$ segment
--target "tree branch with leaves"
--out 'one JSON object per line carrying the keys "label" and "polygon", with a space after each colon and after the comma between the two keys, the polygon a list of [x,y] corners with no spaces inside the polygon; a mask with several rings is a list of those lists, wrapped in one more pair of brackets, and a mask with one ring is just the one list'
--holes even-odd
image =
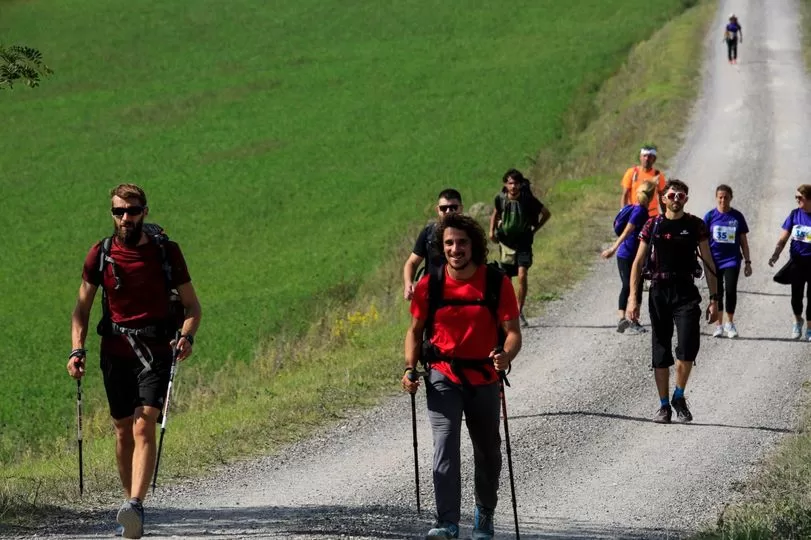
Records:
{"label": "tree branch with leaves", "polygon": [[6,46],[0,44],[0,90],[7,88],[11,89],[15,83],[21,83],[32,88],[38,86],[41,78],[51,74],[52,70],[43,63],[42,56],[39,50],[31,47],[18,45]]}

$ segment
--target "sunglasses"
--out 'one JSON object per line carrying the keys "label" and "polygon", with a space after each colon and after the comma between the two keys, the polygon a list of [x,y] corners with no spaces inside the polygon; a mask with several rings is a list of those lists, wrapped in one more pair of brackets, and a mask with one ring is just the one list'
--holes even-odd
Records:
{"label": "sunglasses", "polygon": [[132,216],[136,216],[141,215],[144,211],[145,207],[141,206],[130,206],[126,207],[111,207],[111,214],[117,217],[122,217],[126,214]]}
{"label": "sunglasses", "polygon": [[440,211],[440,212],[445,213],[450,212],[448,211],[454,212],[458,211],[459,207],[459,205],[453,204],[449,205],[439,205],[438,207]]}
{"label": "sunglasses", "polygon": [[681,201],[685,200],[687,197],[686,193],[681,192],[670,192],[665,195],[665,196],[668,200],[675,201]]}
{"label": "sunglasses", "polygon": [[798,202],[801,202],[805,200],[805,197],[803,196],[797,195],[799,196],[795,196],[795,200]]}

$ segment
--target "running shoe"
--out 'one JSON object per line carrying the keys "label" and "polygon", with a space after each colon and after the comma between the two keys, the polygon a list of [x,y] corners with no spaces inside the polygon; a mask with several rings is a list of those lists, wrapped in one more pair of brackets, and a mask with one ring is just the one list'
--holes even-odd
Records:
{"label": "running shoe", "polygon": [[732,338],[733,339],[738,337],[738,332],[734,323],[729,323],[729,322],[724,325],[724,330],[728,338]]}
{"label": "running shoe", "polygon": [[811,329],[807,329],[806,332],[806,340],[811,342]]}
{"label": "running shoe", "polygon": [[723,336],[724,332],[724,327],[721,325],[717,325],[714,332],[713,331],[712,337],[716,338],[721,337]]}
{"label": "running shoe", "polygon": [[802,324],[799,322],[794,321],[792,328],[792,333],[791,335],[792,339],[799,339],[801,335],[802,331]]}
{"label": "running shoe", "polygon": [[432,529],[429,530],[425,538],[427,540],[439,540],[454,539],[459,537],[459,529],[456,524],[449,522],[437,522]]}
{"label": "running shoe", "polygon": [[623,318],[618,321],[617,326],[617,332],[620,333],[624,333],[631,323],[629,320],[623,317]]}
{"label": "running shoe", "polygon": [[123,527],[122,536],[129,539],[137,539],[143,537],[143,532],[144,512],[142,503],[135,499],[131,499],[124,502],[117,514],[116,520]]}
{"label": "running shoe", "polygon": [[474,515],[474,526],[471,538],[473,540],[491,540],[494,536],[493,510],[488,510],[476,504]]}
{"label": "running shoe", "polygon": [[671,403],[673,408],[676,412],[677,420],[681,422],[689,422],[693,420],[693,417],[687,405],[686,399],[683,397],[671,399]]}
{"label": "running shoe", "polygon": [[647,329],[642,326],[638,321],[631,321],[628,329],[628,333],[636,335],[646,333]]}
{"label": "running shoe", "polygon": [[670,405],[666,405],[660,407],[653,419],[653,422],[663,424],[667,424],[671,423],[672,415],[672,409]]}

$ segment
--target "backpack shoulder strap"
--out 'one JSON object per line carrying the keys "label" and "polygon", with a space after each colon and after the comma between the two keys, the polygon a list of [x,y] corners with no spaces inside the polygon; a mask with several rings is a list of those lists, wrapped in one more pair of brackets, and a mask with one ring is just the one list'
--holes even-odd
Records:
{"label": "backpack shoulder strap", "polygon": [[166,245],[169,239],[162,227],[153,223],[146,223],[143,227],[144,231],[153,243],[159,248],[161,256],[161,265],[165,280],[167,290],[171,290],[172,278],[172,268],[168,256]]}
{"label": "backpack shoulder strap", "polygon": [[441,306],[444,294],[445,270],[444,264],[432,269],[428,276],[428,314],[426,320],[425,327],[426,337],[430,338],[433,334],[433,330],[435,315],[437,311]]}
{"label": "backpack shoulder strap", "polygon": [[633,169],[633,173],[631,181],[632,186],[633,188],[633,185],[637,180],[639,172],[639,168],[638,166],[634,166]]}
{"label": "backpack shoulder strap", "polygon": [[500,302],[500,297],[503,279],[505,274],[499,267],[493,264],[488,264],[486,267],[485,295],[485,303],[488,309],[491,313],[495,321],[498,323],[498,310]]}

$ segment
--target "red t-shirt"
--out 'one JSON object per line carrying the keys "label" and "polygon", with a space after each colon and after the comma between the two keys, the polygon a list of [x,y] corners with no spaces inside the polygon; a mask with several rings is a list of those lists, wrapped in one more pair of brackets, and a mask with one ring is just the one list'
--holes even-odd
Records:
{"label": "red t-shirt", "polygon": [[[468,306],[443,306],[434,315],[434,329],[431,343],[437,347],[443,356],[471,359],[486,359],[498,343],[498,328],[487,305],[470,305]],[[450,277],[446,270],[443,299],[484,300],[486,281],[486,267],[481,265],[469,280],[457,280]],[[513,287],[509,279],[505,276],[502,282],[499,306],[497,312],[499,326],[503,321],[516,320],[519,315],[518,305]],[[415,318],[425,321],[428,315],[428,276],[424,276],[415,287],[411,305],[411,313]],[[487,364],[488,378],[477,369],[465,369],[465,376],[472,385],[490,384],[496,381],[496,372],[492,364]],[[449,362],[440,360],[432,364],[432,368],[437,369],[454,383],[461,384],[460,380],[453,372]]]}
{"label": "red t-shirt", "polygon": [[[152,241],[133,247],[124,245],[114,238],[110,250],[121,285],[119,289],[115,291],[115,280],[111,263],[106,263],[103,277],[99,271],[99,256],[101,242],[94,245],[89,251],[84,263],[82,279],[96,286],[103,286],[106,292],[112,321],[119,325],[131,328],[140,328],[164,322],[169,316],[169,307],[160,248]],[[165,246],[167,257],[172,269],[172,288],[191,281],[185,260],[177,243],[169,241]],[[135,354],[126,338],[122,336],[102,337],[101,349],[104,354],[130,356]],[[156,341],[146,340],[154,354],[170,354],[170,347],[162,340]]]}

